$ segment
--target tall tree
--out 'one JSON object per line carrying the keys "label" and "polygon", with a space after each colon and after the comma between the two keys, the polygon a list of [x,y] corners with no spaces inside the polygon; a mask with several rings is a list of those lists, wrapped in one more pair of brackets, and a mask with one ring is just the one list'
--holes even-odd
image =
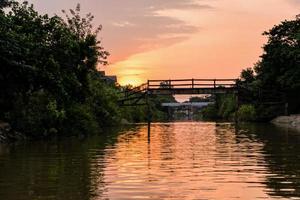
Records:
{"label": "tall tree", "polygon": [[294,20],[284,21],[278,25],[274,26],[272,29],[264,33],[264,35],[268,36],[268,40],[267,44],[263,47],[264,51],[261,61],[255,68],[257,74],[257,78],[260,82],[263,88],[276,90],[277,91],[282,91],[285,95],[286,100],[289,104],[290,108],[290,112],[295,113],[300,112],[300,93],[299,95],[300,87],[300,18],[295,18]]}
{"label": "tall tree", "polygon": [[262,59],[260,63],[256,68],[256,71],[259,79],[262,81],[263,85],[270,87],[276,87],[286,91],[292,90],[300,88],[300,19],[296,17],[296,19],[288,21],[284,21],[280,24],[275,26],[270,30],[264,33],[264,35],[268,36],[268,40],[267,44],[263,47],[264,53],[261,57]]}
{"label": "tall tree", "polygon": [[[5,12],[1,9],[0,16],[0,118],[8,121],[18,130],[36,134],[52,131],[64,127],[72,127],[76,124],[78,130],[83,129],[87,130],[91,127],[102,122],[110,122],[114,119],[110,116],[116,113],[116,101],[110,88],[102,84],[101,77],[97,77],[97,63],[106,64],[108,54],[97,39],[97,34],[101,29],[101,27],[94,30],[92,24],[93,17],[90,13],[85,18],[79,17],[80,5],[75,10],[70,10],[71,15],[65,20],[58,16],[41,15],[27,2],[20,3],[16,1],[8,2],[1,1],[1,7],[8,6]],[[97,118],[96,111],[104,114]],[[65,124],[60,127],[59,123]]]}

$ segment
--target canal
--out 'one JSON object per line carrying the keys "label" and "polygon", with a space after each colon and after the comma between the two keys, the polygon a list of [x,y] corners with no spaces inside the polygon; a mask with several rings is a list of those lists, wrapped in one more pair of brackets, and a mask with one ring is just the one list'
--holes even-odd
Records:
{"label": "canal", "polygon": [[244,200],[263,199],[300,199],[300,133],[266,124],[244,124],[237,126],[229,123],[201,122],[178,122],[176,123],[154,123],[151,127],[151,136],[149,141],[147,135],[147,125],[141,125],[116,131],[117,130],[107,131],[107,133],[82,139],[74,138],[68,138],[53,142],[38,141],[11,145],[0,145],[0,200],[34,200],[38,199],[47,200],[57,199],[88,200],[143,199],[174,199],[179,200],[188,199],[217,199],[240,199]]}

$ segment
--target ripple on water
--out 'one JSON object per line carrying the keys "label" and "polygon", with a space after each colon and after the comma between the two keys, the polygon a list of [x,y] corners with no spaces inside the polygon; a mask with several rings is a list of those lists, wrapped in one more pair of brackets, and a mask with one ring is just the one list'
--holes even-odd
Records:
{"label": "ripple on water", "polygon": [[186,123],[152,123],[150,142],[148,138],[146,125],[140,125],[134,128],[116,133],[109,133],[105,135],[90,137],[83,141],[73,140],[65,140],[55,143],[36,142],[18,146],[0,147],[0,199],[96,199],[222,199],[300,199],[300,186],[299,135],[292,133],[287,133],[273,127],[264,125],[247,125],[235,126],[229,123],[213,123],[190,122]]}

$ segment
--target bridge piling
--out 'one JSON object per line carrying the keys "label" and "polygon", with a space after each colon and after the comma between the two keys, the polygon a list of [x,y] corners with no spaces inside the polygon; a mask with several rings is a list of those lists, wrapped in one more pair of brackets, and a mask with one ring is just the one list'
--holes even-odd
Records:
{"label": "bridge piling", "polygon": [[214,90],[216,87],[216,79],[213,80],[214,84],[213,82],[214,86]]}
{"label": "bridge piling", "polygon": [[[150,142],[151,130],[151,126],[152,114],[150,105],[149,100],[149,95],[147,91],[146,96],[147,112],[147,128],[148,128],[147,132],[148,142]],[[149,81],[148,83],[148,88],[149,86]]]}
{"label": "bridge piling", "polygon": [[194,89],[194,78],[192,78],[192,89]]}
{"label": "bridge piling", "polygon": [[236,105],[235,114],[234,119],[235,117],[235,123],[237,124],[239,120],[238,119],[239,102],[239,97],[237,96],[239,96],[237,92],[236,97]]}

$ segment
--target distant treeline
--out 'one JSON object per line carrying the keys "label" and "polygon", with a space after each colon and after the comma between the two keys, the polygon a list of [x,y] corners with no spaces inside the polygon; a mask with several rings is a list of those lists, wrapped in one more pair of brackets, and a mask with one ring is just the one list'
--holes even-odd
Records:
{"label": "distant treeline", "polygon": [[242,71],[238,85],[240,89],[239,100],[233,95],[216,95],[216,105],[212,105],[203,110],[202,114],[204,118],[211,118],[233,119],[236,115],[240,120],[247,121],[267,121],[279,115],[290,114],[296,114],[300,113],[300,17],[296,19],[282,22],[278,25],[276,25],[270,30],[263,33],[268,37],[268,41],[263,47],[263,53],[260,60],[252,68],[248,68]]}
{"label": "distant treeline", "polygon": [[[9,122],[13,129],[32,137],[42,137],[60,134],[64,135],[83,134],[101,131],[103,127],[119,125],[121,121],[138,122],[146,120],[146,107],[136,107],[120,108],[117,100],[121,98],[120,87],[105,83],[102,76],[97,70],[97,66],[107,64],[108,53],[97,39],[97,35],[101,29],[101,26],[94,28],[92,24],[93,17],[90,13],[84,17],[80,17],[80,8],[79,4],[74,10],[64,11],[65,17],[42,15],[35,11],[33,6],[25,2],[21,3],[13,1],[0,1],[0,121]],[[159,120],[167,117],[160,106],[160,99],[154,97],[151,101],[154,118]]]}

